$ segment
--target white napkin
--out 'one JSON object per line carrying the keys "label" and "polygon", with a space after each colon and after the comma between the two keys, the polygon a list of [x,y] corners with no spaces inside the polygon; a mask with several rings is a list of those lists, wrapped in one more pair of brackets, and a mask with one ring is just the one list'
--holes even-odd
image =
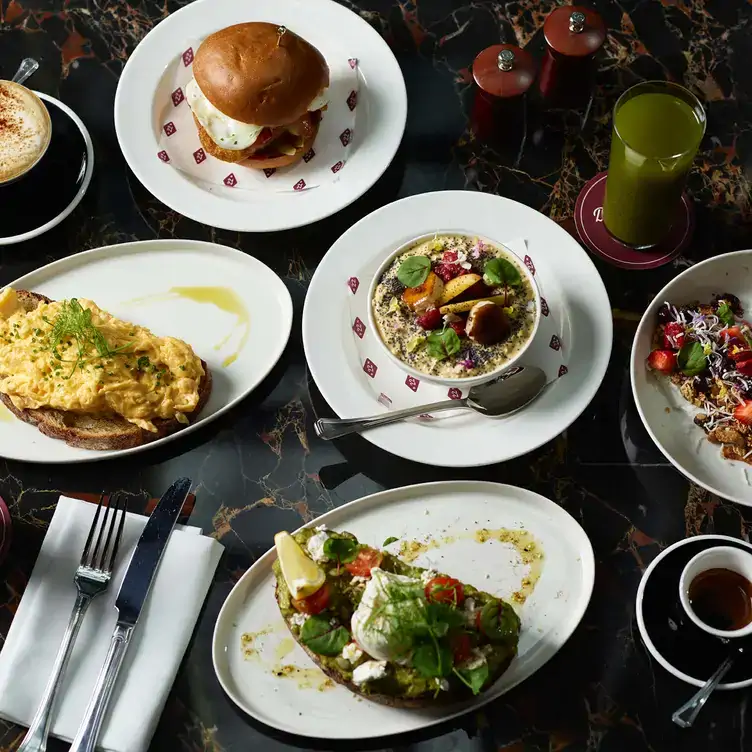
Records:
{"label": "white napkin", "polygon": [[[224,548],[215,540],[202,536],[197,528],[176,528],[170,539],[126,655],[97,746],[109,752],[141,752],[148,747]],[[37,709],[76,597],[73,579],[97,505],[61,496],[38,558],[0,654],[0,717],[27,727]],[[69,742],[75,735],[107,652],[117,617],[114,603],[132,553],[148,518],[128,513],[116,567],[109,589],[92,601],[79,632],[59,696],[51,734]]]}

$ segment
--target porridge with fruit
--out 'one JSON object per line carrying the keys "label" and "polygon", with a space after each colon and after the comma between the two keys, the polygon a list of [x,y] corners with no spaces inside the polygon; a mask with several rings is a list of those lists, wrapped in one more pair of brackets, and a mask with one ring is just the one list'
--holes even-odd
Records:
{"label": "porridge with fruit", "polygon": [[495,245],[470,236],[451,234],[420,241],[394,258],[382,275],[374,291],[372,303],[374,321],[384,344],[399,359],[417,371],[440,378],[461,378],[472,377],[495,371],[516,356],[532,337],[536,319],[536,297],[531,283],[519,260],[510,253]]}

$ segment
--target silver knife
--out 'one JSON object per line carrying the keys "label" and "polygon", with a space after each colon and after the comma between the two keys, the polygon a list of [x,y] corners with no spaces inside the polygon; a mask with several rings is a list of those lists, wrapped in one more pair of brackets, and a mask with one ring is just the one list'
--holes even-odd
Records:
{"label": "silver knife", "polygon": [[70,748],[70,752],[94,752],[106,710],[132,634],[138,620],[169,538],[190,489],[191,479],[181,478],[174,482],[160,500],[146,524],[132,556],[118,594],[115,606],[119,613],[119,617],[105,662],[100,672],[85,714]]}

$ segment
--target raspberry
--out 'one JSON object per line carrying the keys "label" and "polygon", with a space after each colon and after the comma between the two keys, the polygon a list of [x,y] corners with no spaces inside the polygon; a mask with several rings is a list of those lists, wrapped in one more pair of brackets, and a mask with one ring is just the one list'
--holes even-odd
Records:
{"label": "raspberry", "polygon": [[433,308],[417,318],[417,324],[425,330],[433,330],[439,327],[442,320],[442,316],[437,308]]}
{"label": "raspberry", "polygon": [[445,251],[442,257],[442,261],[446,263],[456,262],[458,257],[457,252],[451,251]]}
{"label": "raspberry", "polygon": [[435,267],[434,271],[445,283],[463,274],[465,272],[460,265],[456,263],[440,263]]}
{"label": "raspberry", "polygon": [[459,321],[452,322],[448,325],[457,333],[457,335],[461,337],[465,335],[465,323],[464,319]]}

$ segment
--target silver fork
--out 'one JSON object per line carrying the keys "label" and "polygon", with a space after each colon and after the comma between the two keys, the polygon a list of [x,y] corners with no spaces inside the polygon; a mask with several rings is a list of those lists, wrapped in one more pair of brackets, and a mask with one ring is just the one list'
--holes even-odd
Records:
{"label": "silver fork", "polygon": [[[39,707],[17,752],[45,752],[56,699],[71,654],[72,648],[88,607],[93,599],[108,588],[123,530],[127,505],[126,498],[118,494],[114,503],[111,495],[108,506],[103,506],[104,493],[100,498],[79,565],[74,576],[77,593],[76,601]],[[102,543],[109,520],[109,526],[104,544]],[[96,542],[92,546],[96,533]],[[100,515],[103,519],[99,525]]]}

